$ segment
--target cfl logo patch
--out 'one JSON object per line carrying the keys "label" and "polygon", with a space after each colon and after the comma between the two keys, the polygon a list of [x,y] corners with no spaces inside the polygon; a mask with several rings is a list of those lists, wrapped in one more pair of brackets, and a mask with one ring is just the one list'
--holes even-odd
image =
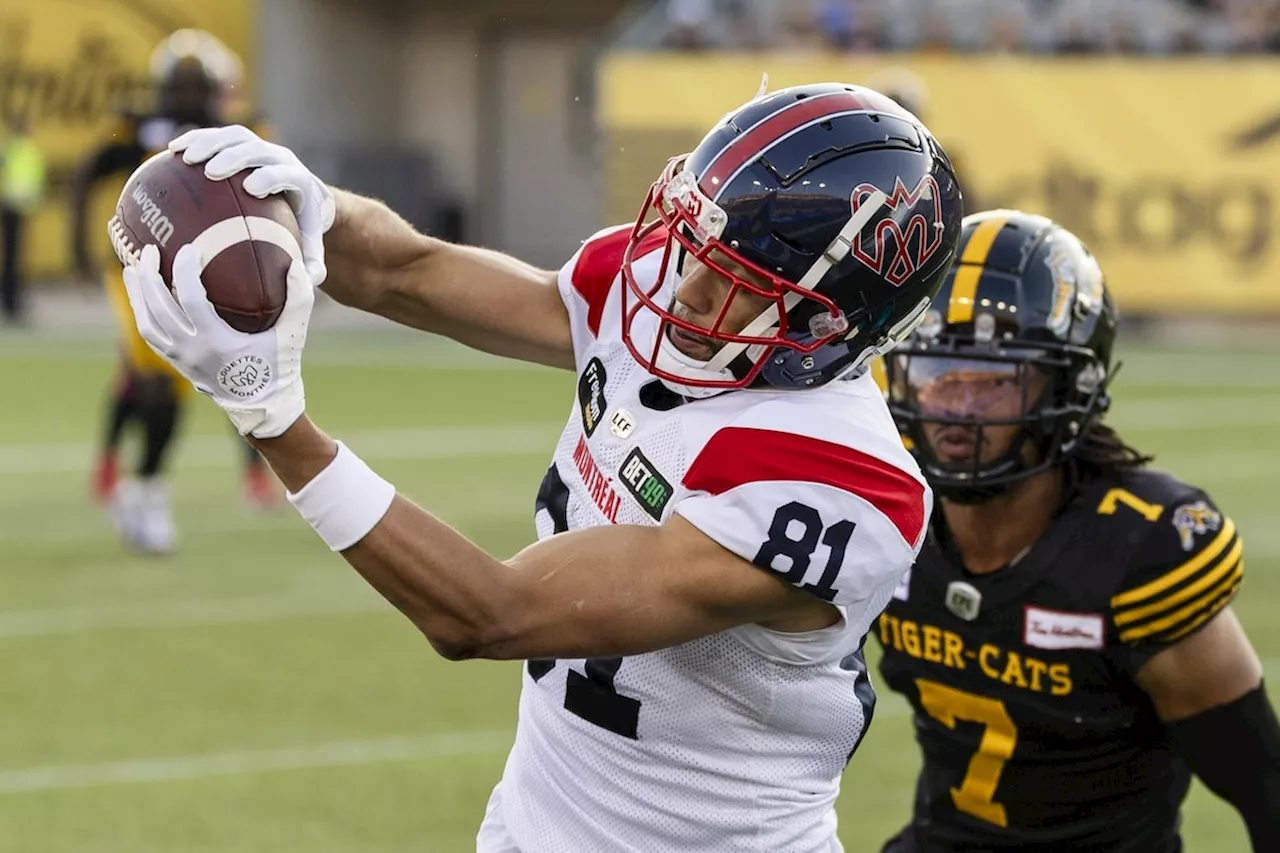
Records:
{"label": "cfl logo patch", "polygon": [[624,408],[620,408],[614,412],[610,419],[610,431],[619,438],[624,439],[628,438],[634,430],[635,426],[634,416],[629,411]]}

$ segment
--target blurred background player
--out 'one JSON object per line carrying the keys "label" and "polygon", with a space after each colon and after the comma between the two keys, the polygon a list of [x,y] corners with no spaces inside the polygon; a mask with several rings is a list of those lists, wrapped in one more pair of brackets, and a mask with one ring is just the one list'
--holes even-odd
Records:
{"label": "blurred background player", "polygon": [[927,543],[879,622],[883,680],[912,703],[923,761],[911,824],[885,848],[886,853],[939,853],[958,850],[1075,850],[1174,853],[1182,849],[1180,810],[1194,774],[1243,816],[1256,851],[1280,850],[1280,725],[1264,691],[1260,661],[1230,606],[1243,577],[1242,543],[1234,524],[1203,490],[1156,468],[1101,421],[1108,408],[1117,316],[1101,268],[1078,238],[1045,218],[1007,209],[966,216],[957,263],[918,331],[886,360],[891,411],[937,497]]}
{"label": "blurred background player", "polygon": [[9,122],[7,138],[0,140],[0,246],[0,312],[6,322],[16,323],[22,319],[23,308],[22,291],[22,252],[26,220],[42,196],[45,183],[45,165],[42,153],[31,137],[29,128],[24,118],[16,117]]}
{"label": "blurred background player", "polygon": [[[174,548],[176,533],[163,473],[183,404],[193,389],[139,338],[129,311],[119,268],[112,268],[103,278],[121,336],[122,367],[111,389],[103,444],[90,487],[95,500],[110,506],[114,524],[127,544],[143,552],[162,553]],[[123,115],[104,145],[92,152],[77,171],[71,192],[72,220],[72,251],[82,276],[96,277],[85,230],[91,192],[98,183],[111,178],[123,179],[149,157],[165,148],[170,140],[190,129],[231,123],[242,70],[240,59],[214,36],[202,31],[186,29],[174,32],[153,50],[150,72],[157,92],[154,113]],[[276,505],[279,492],[258,453],[245,443],[243,496],[249,508],[262,509]],[[126,425],[137,421],[144,433],[144,446],[134,479],[119,480],[118,450]]]}
{"label": "blurred background player", "polygon": [[889,66],[873,74],[866,80],[865,85],[887,95],[923,121],[928,112],[929,93],[927,85],[919,75],[904,66]]}
{"label": "blurred background player", "polygon": [[[932,114],[929,87],[921,76],[905,66],[895,65],[883,68],[871,75],[863,85],[889,96],[927,125],[935,120]],[[982,206],[977,199],[974,184],[965,182],[964,160],[962,155],[952,154],[953,150],[963,148],[953,139],[949,139],[946,146],[964,195],[966,210],[979,210]]]}

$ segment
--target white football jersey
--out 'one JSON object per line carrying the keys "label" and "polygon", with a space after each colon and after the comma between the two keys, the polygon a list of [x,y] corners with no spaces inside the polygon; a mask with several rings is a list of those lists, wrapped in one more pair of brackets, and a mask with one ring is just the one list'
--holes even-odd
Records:
{"label": "white football jersey", "polygon": [[[560,291],[570,314],[578,380],[575,403],[536,501],[538,537],[602,524],[659,525],[676,513],[755,566],[742,571],[772,571],[838,607],[844,619],[828,629],[788,635],[750,624],[657,652],[620,658],[526,662],[516,739],[479,836],[481,853],[662,853],[765,853],[834,853],[839,850],[834,809],[841,773],[870,723],[875,698],[861,653],[864,637],[919,551],[933,497],[899,437],[881,394],[869,375],[805,391],[735,391],[689,402],[669,391],[635,362],[621,338],[621,262],[629,231],[624,227],[594,236],[560,272]],[[653,280],[661,251],[640,258],[636,272]],[[674,275],[656,300],[666,305]]]}

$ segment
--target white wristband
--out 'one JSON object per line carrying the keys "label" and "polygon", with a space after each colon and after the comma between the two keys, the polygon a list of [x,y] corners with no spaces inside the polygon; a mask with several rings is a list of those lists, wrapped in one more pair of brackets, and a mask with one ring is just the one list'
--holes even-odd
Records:
{"label": "white wristband", "polygon": [[388,511],[396,494],[395,487],[372,470],[369,466],[338,440],[338,453],[325,469],[296,493],[287,493],[288,499],[331,549],[336,552],[352,547],[367,535]]}

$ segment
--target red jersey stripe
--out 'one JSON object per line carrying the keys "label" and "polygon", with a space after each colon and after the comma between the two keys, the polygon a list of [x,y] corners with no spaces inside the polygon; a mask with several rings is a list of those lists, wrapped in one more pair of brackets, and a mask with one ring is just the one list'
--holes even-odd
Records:
{"label": "red jersey stripe", "polygon": [[[620,272],[624,255],[631,233],[631,227],[620,227],[586,243],[581,250],[571,276],[572,286],[588,305],[587,325],[592,335],[598,335],[600,322],[609,293]],[[641,243],[635,255],[636,259],[666,243],[667,231],[659,227]]]}
{"label": "red jersey stripe", "polygon": [[908,543],[915,544],[926,522],[923,484],[905,471],[880,459],[849,447],[806,436],[773,430],[741,427],[727,427],[714,434],[685,473],[683,483],[687,488],[717,495],[748,483],[770,481],[807,481],[835,487],[860,497],[873,505],[894,524]]}

